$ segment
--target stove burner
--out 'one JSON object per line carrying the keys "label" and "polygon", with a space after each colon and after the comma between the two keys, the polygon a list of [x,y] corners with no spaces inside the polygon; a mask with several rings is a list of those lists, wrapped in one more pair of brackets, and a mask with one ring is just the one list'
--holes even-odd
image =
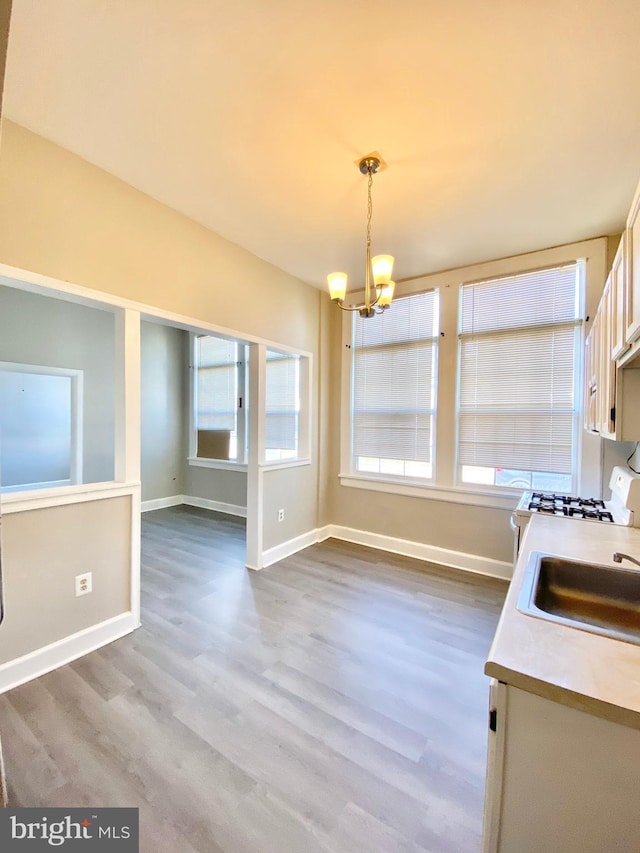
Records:
{"label": "stove burner", "polygon": [[604,509],[605,505],[603,500],[595,499],[582,499],[581,502],[581,506],[588,508],[596,508],[596,509],[600,508]]}
{"label": "stove burner", "polygon": [[555,515],[560,515],[591,520],[605,521],[613,523],[613,517],[611,512],[607,511],[603,500],[592,498],[585,499],[568,495],[561,495],[553,493],[533,492],[528,507],[529,511]]}

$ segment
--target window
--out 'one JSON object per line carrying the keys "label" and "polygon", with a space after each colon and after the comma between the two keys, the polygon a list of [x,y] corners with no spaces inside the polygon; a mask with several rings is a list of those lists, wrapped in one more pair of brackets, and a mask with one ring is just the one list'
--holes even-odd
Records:
{"label": "window", "polygon": [[298,458],[300,443],[300,356],[266,350],[265,417],[265,461],[282,461]]}
{"label": "window", "polygon": [[0,367],[0,473],[2,478],[0,491],[4,493],[72,485],[82,482],[82,395],[83,373],[79,370],[6,363],[2,362]]}
{"label": "window", "polygon": [[581,264],[573,264],[462,285],[460,296],[458,378],[458,481],[464,484],[552,490],[568,492],[575,488],[577,469],[576,452],[579,423],[580,395],[577,388],[580,345],[581,309]]}
{"label": "window", "polygon": [[201,459],[211,459],[244,462],[245,452],[244,361],[245,347],[236,341],[209,336],[197,336],[195,340],[195,430],[196,458]]}
{"label": "window", "polygon": [[391,309],[374,318],[364,318],[353,314],[352,336],[351,465],[353,471],[396,478],[427,480],[433,477],[433,459],[438,337],[438,291],[431,291],[396,299]]}

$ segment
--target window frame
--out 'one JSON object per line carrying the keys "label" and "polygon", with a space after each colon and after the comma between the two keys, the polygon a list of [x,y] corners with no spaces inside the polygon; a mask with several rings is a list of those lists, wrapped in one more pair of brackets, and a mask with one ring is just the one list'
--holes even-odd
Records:
{"label": "window frame", "polygon": [[[555,324],[547,323],[546,328],[573,327],[573,361],[574,365],[573,384],[574,406],[572,414],[572,426],[571,493],[575,495],[579,488],[580,453],[584,402],[584,396],[582,392],[584,371],[584,358],[585,324],[585,258],[576,258],[574,262],[578,279],[578,288],[575,308],[577,317],[572,321],[565,321]],[[478,484],[466,483],[461,479],[461,466],[459,460],[460,402],[460,390],[462,371],[461,355],[463,339],[471,337],[470,333],[462,333],[461,329],[464,288],[500,278],[512,278],[519,273],[509,273],[502,276],[496,276],[478,280],[461,282],[458,288],[458,319],[456,365],[456,400],[455,415],[456,421],[455,440],[454,482],[456,488],[467,491],[476,489]],[[504,494],[522,494],[523,488],[487,484],[484,490]],[[535,323],[528,326],[506,327],[487,334],[497,334],[504,331],[521,331],[538,328]],[[555,264],[520,271],[526,273],[541,272],[570,264]]]}
{"label": "window frame", "polygon": [[[413,296],[431,293],[435,301],[434,312],[434,324],[435,330],[433,334],[420,339],[433,346],[434,384],[433,405],[429,413],[432,419],[431,430],[432,437],[431,456],[431,477],[414,477],[402,474],[397,475],[364,471],[357,468],[354,441],[355,428],[353,423],[355,392],[355,354],[356,324],[359,316],[355,311],[347,315],[349,339],[347,346],[350,356],[349,387],[349,436],[347,468],[355,476],[375,479],[381,482],[401,483],[412,486],[433,485],[435,481],[437,436],[437,415],[440,329],[439,328],[439,304],[440,294],[438,288],[429,288],[419,292],[402,294],[396,301]],[[375,323],[377,318],[373,317],[362,321],[368,323]]]}
{"label": "window frame", "polygon": [[48,490],[83,485],[83,405],[84,371],[80,369],[68,368],[0,361],[0,372],[19,373],[57,377],[65,377],[70,379],[70,437],[69,478],[61,481],[54,481],[17,484],[13,486],[3,486],[0,479],[0,494],[4,495],[41,490]]}
{"label": "window frame", "polygon": [[264,346],[263,354],[264,380],[265,392],[263,410],[266,429],[266,378],[267,352],[278,353],[285,357],[298,358],[298,400],[299,404],[298,419],[298,444],[296,456],[282,459],[267,459],[267,450],[264,435],[260,444],[259,463],[260,468],[271,470],[307,465],[311,464],[311,423],[312,401],[312,358],[310,353],[291,348],[279,347],[275,345]]}
{"label": "window frame", "polygon": [[[248,463],[248,348],[244,341],[210,333],[199,333],[191,332],[189,336],[189,350],[190,354],[189,365],[189,441],[188,462],[189,466],[224,470],[247,471]],[[242,406],[237,407],[237,436],[238,460],[228,460],[197,456],[198,390],[198,342],[199,337],[212,337],[231,341],[244,351],[244,356],[236,363],[238,395],[242,400]],[[240,449],[243,455],[240,460]]]}
{"label": "window frame", "polygon": [[[437,388],[434,468],[432,484],[401,481],[385,476],[352,471],[350,452],[351,411],[350,406],[351,392],[350,315],[345,311],[333,322],[341,322],[342,356],[340,366],[340,458],[339,481],[342,486],[386,493],[471,505],[513,510],[522,491],[494,486],[487,488],[476,485],[458,485],[455,481],[457,466],[457,435],[456,431],[458,322],[459,288],[461,284],[561,265],[585,259],[583,286],[584,316],[593,318],[605,282],[607,270],[607,237],[599,237],[575,243],[437,273],[398,283],[396,294],[406,295],[436,288],[440,289],[440,332]],[[599,437],[584,432],[579,425],[576,452],[579,461],[576,491],[582,494],[599,495],[602,490],[601,454]],[[579,417],[584,407],[582,389],[584,363],[584,341],[591,325],[583,322],[577,342],[580,356],[575,377]]]}

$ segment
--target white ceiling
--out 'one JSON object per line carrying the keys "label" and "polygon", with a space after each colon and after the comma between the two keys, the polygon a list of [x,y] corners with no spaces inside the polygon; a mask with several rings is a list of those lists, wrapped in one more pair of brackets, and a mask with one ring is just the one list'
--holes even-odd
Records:
{"label": "white ceiling", "polygon": [[364,154],[378,149],[390,167],[374,179],[373,251],[396,255],[396,280],[621,230],[640,171],[640,2],[634,0],[386,0],[100,0],[13,0],[5,96],[6,116],[61,145],[303,280],[322,286],[327,273],[342,268],[355,284],[363,278],[366,182],[354,163]]}

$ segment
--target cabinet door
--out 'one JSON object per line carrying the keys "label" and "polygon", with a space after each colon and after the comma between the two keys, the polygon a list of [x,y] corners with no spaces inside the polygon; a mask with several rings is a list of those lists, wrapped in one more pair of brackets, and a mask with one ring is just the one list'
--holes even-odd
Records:
{"label": "cabinet door", "polygon": [[630,347],[626,339],[627,313],[626,308],[627,292],[629,284],[628,267],[628,254],[627,250],[628,242],[626,233],[624,231],[614,259],[610,275],[611,288],[612,314],[611,320],[612,326],[612,336],[611,357],[616,360]]}
{"label": "cabinet door", "polygon": [[632,343],[640,334],[640,194],[636,199],[629,218],[627,231],[628,273],[626,308],[626,343]]}
{"label": "cabinet door", "polygon": [[640,731],[534,695],[508,685],[506,701],[507,709],[502,785],[502,798],[498,848],[499,853],[635,853],[640,850]]}
{"label": "cabinet door", "polygon": [[490,689],[489,714],[489,725],[483,831],[483,844],[482,853],[496,853],[499,849],[499,837],[501,814],[504,759],[504,745],[507,720],[507,685],[491,678]]}
{"label": "cabinet door", "polygon": [[611,356],[613,329],[615,319],[612,302],[613,296],[611,284],[611,278],[606,283],[598,310],[599,318],[599,340],[597,393],[598,423],[598,432],[604,437],[615,438],[615,363]]}
{"label": "cabinet door", "polygon": [[595,318],[594,323],[586,339],[585,346],[585,380],[584,384],[585,388],[584,407],[584,429],[590,432],[597,432],[596,402],[595,342],[594,337]]}

